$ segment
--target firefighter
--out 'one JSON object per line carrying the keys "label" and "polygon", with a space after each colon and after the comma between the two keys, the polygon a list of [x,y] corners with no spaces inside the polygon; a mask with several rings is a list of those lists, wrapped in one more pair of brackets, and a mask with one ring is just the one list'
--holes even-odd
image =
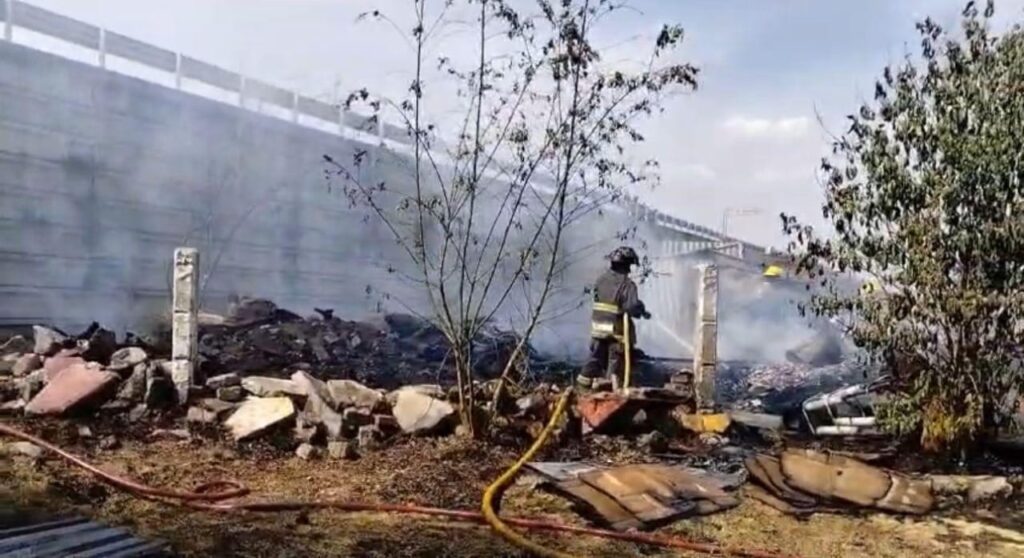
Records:
{"label": "firefighter", "polygon": [[633,318],[651,318],[643,302],[639,300],[637,286],[629,277],[631,266],[639,264],[638,256],[631,247],[622,246],[610,254],[610,269],[599,277],[593,289],[594,294],[591,327],[590,357],[577,380],[582,388],[591,388],[601,377],[620,378],[624,370],[623,316],[628,314],[630,323],[630,344],[635,346],[635,329],[632,323]]}

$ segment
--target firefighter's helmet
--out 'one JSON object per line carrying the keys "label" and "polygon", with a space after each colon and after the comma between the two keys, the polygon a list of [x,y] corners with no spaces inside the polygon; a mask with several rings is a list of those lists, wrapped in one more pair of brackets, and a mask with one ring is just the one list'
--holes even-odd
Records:
{"label": "firefighter's helmet", "polygon": [[781,277],[785,274],[783,270],[780,266],[774,265],[769,265],[764,268],[763,276],[767,278],[777,278]]}
{"label": "firefighter's helmet", "polygon": [[636,252],[629,246],[621,246],[613,251],[609,256],[609,258],[612,264],[633,265],[639,265],[639,258]]}
{"label": "firefighter's helmet", "polygon": [[883,293],[883,288],[881,282],[874,278],[870,278],[861,283],[860,292],[861,296],[871,296]]}

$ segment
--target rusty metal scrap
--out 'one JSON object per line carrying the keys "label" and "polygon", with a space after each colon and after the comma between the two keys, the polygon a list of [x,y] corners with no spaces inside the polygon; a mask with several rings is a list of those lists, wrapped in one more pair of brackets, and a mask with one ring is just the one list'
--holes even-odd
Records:
{"label": "rusty metal scrap", "polygon": [[759,455],[746,459],[745,464],[756,485],[748,489],[749,495],[784,512],[797,515],[818,512],[834,512],[858,508],[870,508],[899,513],[924,514],[935,506],[930,482],[874,467],[851,457],[808,450],[787,450],[778,458],[766,455]]}
{"label": "rusty metal scrap", "polygon": [[589,464],[533,463],[529,467],[547,479],[543,487],[576,503],[594,520],[615,530],[649,529],[685,516],[710,514],[734,507],[739,504],[738,498],[730,492],[741,484],[733,477],[712,474],[701,470],[666,464],[642,464],[609,468]]}

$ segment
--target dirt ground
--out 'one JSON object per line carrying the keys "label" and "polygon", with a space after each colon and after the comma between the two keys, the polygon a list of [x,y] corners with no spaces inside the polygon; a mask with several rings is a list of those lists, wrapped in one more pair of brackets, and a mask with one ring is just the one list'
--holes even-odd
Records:
{"label": "dirt ground", "polygon": [[[479,526],[411,516],[326,511],[309,513],[227,514],[205,513],[138,499],[98,483],[84,473],[50,457],[37,463],[22,457],[0,456],[0,527],[20,523],[34,515],[85,514],[108,523],[130,527],[139,535],[167,540],[181,556],[258,557],[311,556],[366,557],[518,557],[527,555]],[[253,490],[255,498],[330,498],[418,504],[476,510],[483,488],[516,458],[516,449],[487,446],[460,438],[408,440],[354,461],[303,461],[268,448],[237,449],[228,443],[208,439],[149,441],[124,440],[118,449],[97,451],[95,439],[75,441],[69,434],[74,425],[30,427],[105,468],[152,485],[185,489],[216,479],[238,479]],[[739,508],[713,516],[680,521],[659,531],[683,535],[697,541],[768,550],[801,557],[1024,557],[1024,503],[1018,502],[998,509],[936,514],[923,519],[876,514],[857,516],[817,515],[807,520],[793,519],[748,498]],[[503,515],[550,516],[569,523],[583,524],[562,499],[534,489],[527,476],[508,491],[501,506]],[[693,556],[636,545],[577,536],[530,535],[532,539],[581,557]]]}

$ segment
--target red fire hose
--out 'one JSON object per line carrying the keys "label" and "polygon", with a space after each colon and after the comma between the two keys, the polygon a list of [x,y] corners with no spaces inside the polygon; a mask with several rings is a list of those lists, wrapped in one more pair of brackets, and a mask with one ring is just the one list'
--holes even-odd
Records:
{"label": "red fire hose", "polygon": [[[142,498],[208,511],[223,512],[272,512],[329,509],[351,512],[381,512],[437,516],[459,521],[488,525],[484,515],[478,512],[409,505],[385,504],[331,500],[294,501],[286,500],[255,502],[240,501],[230,502],[224,501],[250,494],[248,489],[236,481],[220,481],[204,484],[191,491],[182,491],[152,487],[103,471],[80,457],[42,439],[0,422],[0,433],[32,443],[56,454],[64,460],[87,471],[105,483]],[[527,518],[504,518],[505,523],[519,528],[542,531],[579,534],[636,543],[705,553],[710,555],[731,556],[746,558],[797,558],[793,556],[765,551],[729,548],[715,544],[694,542],[680,537],[630,532],[626,533],[568,525],[547,520]]]}

